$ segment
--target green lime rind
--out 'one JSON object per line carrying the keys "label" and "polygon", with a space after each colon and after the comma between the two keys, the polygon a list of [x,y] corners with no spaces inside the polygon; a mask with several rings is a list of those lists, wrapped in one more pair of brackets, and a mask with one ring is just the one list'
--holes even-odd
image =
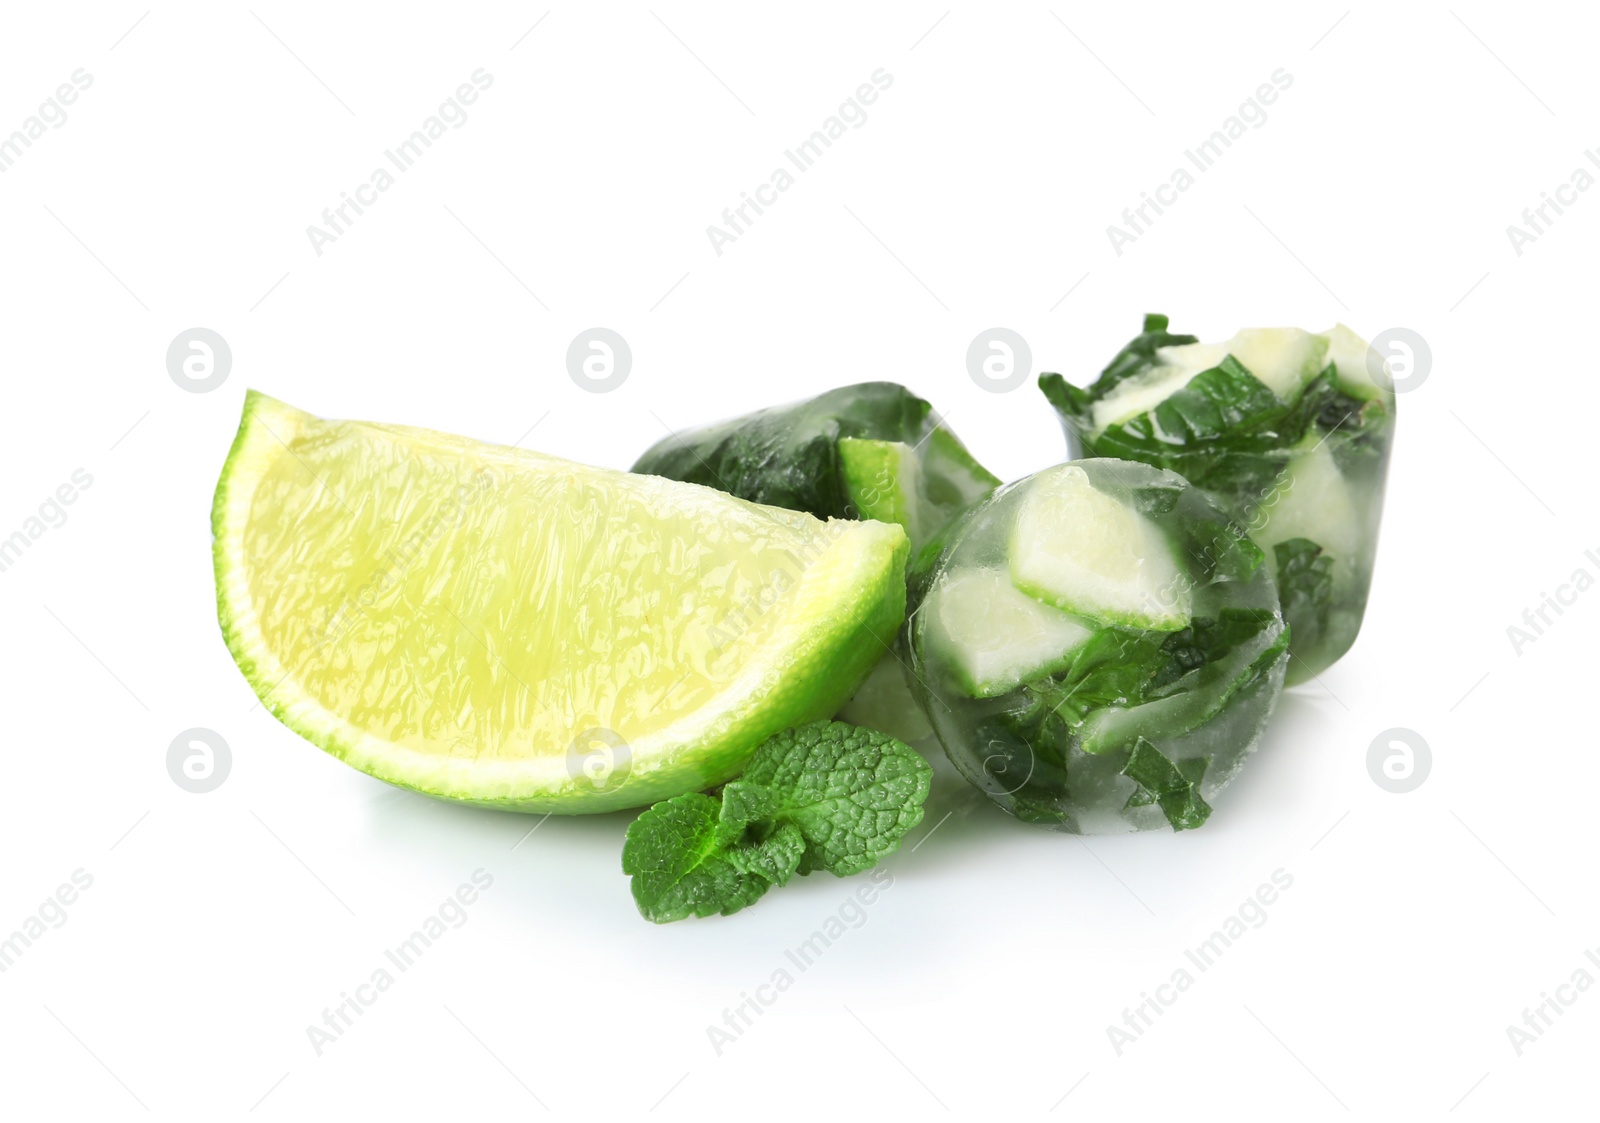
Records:
{"label": "green lime rind", "polygon": [[[907,540],[899,528],[876,523],[823,522],[738,501],[705,488],[580,466],[530,452],[414,429],[321,420],[252,391],[215,492],[211,523],[219,624],[228,649],[263,704],[281,723],[338,759],[386,782],[436,798],[524,812],[589,813],[639,806],[725,781],[737,774],[757,745],[776,732],[832,714],[866,677],[903,619]],[[598,781],[573,762],[571,736],[524,746],[471,730],[442,751],[405,731],[424,722],[406,708],[413,693],[402,688],[380,722],[365,704],[342,705],[316,682],[351,660],[371,660],[372,682],[410,673],[400,655],[329,632],[313,663],[285,634],[304,641],[299,615],[320,615],[307,590],[344,579],[328,571],[354,550],[352,528],[371,529],[370,501],[384,520],[415,521],[415,503],[439,502],[440,496],[379,488],[359,470],[364,454],[401,482],[427,483],[427,470],[489,473],[498,483],[468,516],[486,549],[503,549],[510,521],[540,513],[536,504],[498,509],[499,493],[533,481],[558,489],[585,486],[598,495],[626,493],[636,508],[672,508],[710,535],[725,522],[815,549],[774,608],[765,643],[688,705],[664,692],[662,705],[688,708],[636,738],[619,728],[625,766]],[[487,638],[501,667],[516,658],[517,637],[555,626],[538,609],[538,590],[472,575],[471,559],[451,556],[449,540],[413,562],[405,577],[423,589],[447,589],[475,580],[485,603],[474,608],[413,598],[391,622],[382,603],[367,611],[362,635],[381,636],[424,612],[451,612],[463,627],[444,639],[464,651]],[[322,537],[300,535],[305,518],[252,517],[265,480],[262,508],[323,520]],[[467,698],[498,674],[485,656],[481,668],[458,683]],[[574,569],[582,557],[532,560]],[[388,543],[360,543],[376,558]],[[348,528],[336,509],[354,503]],[[361,680],[344,679],[360,703]],[[472,721],[491,721],[480,707]],[[666,663],[670,650],[650,656]],[[605,681],[603,660],[594,678]]]}

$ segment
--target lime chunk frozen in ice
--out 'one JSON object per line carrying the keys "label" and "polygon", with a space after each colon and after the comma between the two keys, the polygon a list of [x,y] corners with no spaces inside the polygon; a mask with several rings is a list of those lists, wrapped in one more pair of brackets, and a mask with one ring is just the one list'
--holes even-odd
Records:
{"label": "lime chunk frozen in ice", "polygon": [[[1238,531],[1215,498],[1171,472],[1132,462],[1091,458],[1054,467],[1000,489],[958,522],[908,623],[915,681],[935,731],[959,772],[1002,807],[1023,819],[1068,832],[1101,833],[1160,828],[1189,829],[1204,823],[1212,800],[1254,748],[1282,688],[1288,640],[1264,552]],[[1127,602],[1141,607],[1150,589],[1177,590],[1184,609],[1160,615],[1122,611]],[[1032,578],[1018,581],[1018,554],[1028,555],[1049,541],[1048,600],[1041,596],[1036,562],[1021,567]],[[1144,569],[1151,556],[1161,559],[1160,581],[1152,583]],[[1106,553],[1106,540],[1139,543],[1140,549]]]}
{"label": "lime chunk frozen in ice", "polygon": [[1148,316],[1144,331],[1126,346],[1089,387],[1074,386],[1059,374],[1042,374],[1040,386],[1061,417],[1071,455],[1123,458],[1174,471],[1217,495],[1236,524],[1263,546],[1280,588],[1283,612],[1291,628],[1289,683],[1310,679],[1337,661],[1354,643],[1364,614],[1373,568],[1395,420],[1395,398],[1385,362],[1344,324],[1316,334],[1296,328],[1245,328],[1223,343],[1200,343],[1193,336],[1170,333],[1164,316]]}

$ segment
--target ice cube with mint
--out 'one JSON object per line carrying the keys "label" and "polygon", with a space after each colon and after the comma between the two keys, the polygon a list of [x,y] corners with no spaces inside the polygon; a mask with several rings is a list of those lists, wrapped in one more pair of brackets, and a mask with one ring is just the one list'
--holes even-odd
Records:
{"label": "ice cube with mint", "polygon": [[1166,316],[1150,315],[1141,334],[1127,344],[1089,387],[1074,386],[1058,373],[1042,374],[1039,386],[1060,415],[1072,456],[1116,457],[1174,471],[1216,495],[1237,524],[1262,547],[1278,585],[1283,613],[1291,628],[1289,684],[1312,678],[1336,662],[1354,643],[1364,615],[1372,574],[1395,421],[1394,384],[1386,365],[1364,340],[1342,324],[1319,334],[1292,328],[1242,329],[1226,342],[1208,343],[1169,331]]}
{"label": "ice cube with mint", "polygon": [[1006,810],[1027,821],[1075,834],[1197,828],[1208,819],[1212,801],[1255,747],[1283,686],[1288,638],[1267,559],[1218,499],[1170,471],[1135,462],[1097,458],[1057,465],[997,490],[956,522],[936,563],[919,579],[908,627],[913,686],[944,749],[963,776]]}

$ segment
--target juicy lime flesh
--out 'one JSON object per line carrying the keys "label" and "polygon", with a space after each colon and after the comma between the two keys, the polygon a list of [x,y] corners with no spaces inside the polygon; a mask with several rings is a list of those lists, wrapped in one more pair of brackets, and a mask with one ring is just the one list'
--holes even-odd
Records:
{"label": "juicy lime flesh", "polygon": [[[1157,351],[1158,364],[1120,383],[1093,406],[1092,421],[1097,434],[1111,425],[1123,423],[1154,409],[1204,371],[1216,366],[1230,354],[1278,397],[1286,401],[1294,399],[1309,380],[1323,369],[1335,344],[1351,352],[1350,338],[1360,345],[1360,361],[1364,373],[1365,345],[1341,324],[1328,333],[1316,335],[1297,328],[1246,328],[1224,343],[1196,343],[1161,347]],[[1348,359],[1340,365],[1341,374],[1353,365]]]}
{"label": "juicy lime flesh", "polygon": [[[779,622],[773,615],[738,610],[769,592],[789,564],[784,550],[797,544],[820,549],[820,536],[801,530],[779,536],[760,519],[709,528],[682,514],[660,518],[633,495],[612,496],[582,477],[522,474],[502,478],[445,460],[397,458],[381,442],[338,447],[342,465],[323,463],[314,444],[274,463],[260,483],[246,549],[264,559],[283,546],[282,528],[293,527],[297,541],[328,543],[333,549],[302,568],[259,567],[251,573],[252,599],[262,606],[262,636],[298,668],[300,684],[327,708],[350,715],[371,732],[432,752],[521,757],[530,745],[564,745],[577,731],[600,727],[642,736],[663,727],[729,682],[749,650],[762,646]],[[306,484],[308,471],[344,476],[356,468],[369,490],[346,501]],[[471,503],[492,489],[491,503]]]}
{"label": "juicy lime flesh", "polygon": [[1297,328],[1257,328],[1239,330],[1229,344],[1229,352],[1259,380],[1284,401],[1293,400],[1308,381],[1322,369],[1328,346],[1326,339]]}
{"label": "juicy lime flesh", "polygon": [[[825,523],[805,515],[744,503],[704,488],[595,469],[419,430],[320,420],[259,398],[254,421],[271,439],[256,438],[247,519],[235,534],[219,530],[219,546],[236,540],[251,619],[249,641],[283,669],[300,704],[332,714],[372,742],[404,749],[408,758],[454,758],[469,766],[451,795],[533,801],[529,809],[587,810],[645,802],[656,794],[646,782],[629,794],[584,792],[586,777],[547,767],[525,793],[501,780],[476,792],[471,768],[587,754],[590,739],[718,755],[700,769],[714,781],[755,744],[725,743],[731,719],[694,733],[702,744],[674,745],[672,734],[733,691],[779,718],[827,715],[863,678],[878,652],[854,658],[818,640],[816,590],[833,585],[835,647],[865,627],[891,638],[898,624],[893,595],[905,549],[900,531],[877,524]],[[865,526],[883,557],[875,570],[847,540]],[[582,807],[559,807],[569,779]],[[788,674],[810,678],[814,685],[787,685]]]}
{"label": "juicy lime flesh", "polygon": [[1225,355],[1225,350],[1219,348],[1200,354],[1197,350],[1208,345],[1195,344],[1162,349],[1162,358],[1177,365],[1159,365],[1123,381],[1093,406],[1093,421],[1096,431],[1102,431],[1113,424],[1120,424],[1153,409],[1204,370],[1220,361]]}
{"label": "juicy lime flesh", "polygon": [[958,669],[965,686],[978,698],[1004,694],[1023,681],[1062,668],[1095,631],[1075,617],[1038,601],[1017,590],[1008,573],[996,568],[977,568],[946,575],[929,596],[926,610],[935,624],[930,642],[948,647],[942,656]]}
{"label": "juicy lime flesh", "polygon": [[1175,631],[1187,624],[1192,593],[1163,534],[1144,516],[1120,500],[1096,489],[1083,469],[1069,463],[1040,476],[1018,513],[1011,554],[1012,576],[1022,591],[1067,611],[1101,622]]}
{"label": "juicy lime flesh", "polygon": [[1325,443],[1313,445],[1309,439],[1303,442],[1268,500],[1257,513],[1260,529],[1253,532],[1253,539],[1267,551],[1269,562],[1276,567],[1273,545],[1298,536],[1319,543],[1341,573],[1352,566],[1360,552],[1362,529],[1361,504],[1349,481],[1340,470],[1330,447]]}

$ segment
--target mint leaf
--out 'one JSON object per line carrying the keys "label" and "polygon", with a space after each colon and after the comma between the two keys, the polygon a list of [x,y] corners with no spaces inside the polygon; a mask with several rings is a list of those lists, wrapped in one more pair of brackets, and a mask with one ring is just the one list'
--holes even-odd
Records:
{"label": "mint leaf", "polygon": [[1185,555],[1201,573],[1209,574],[1213,581],[1248,581],[1265,560],[1265,555],[1249,536],[1247,528],[1230,519],[1211,516],[1200,516],[1195,519],[1181,546]]}
{"label": "mint leaf", "polygon": [[730,847],[719,840],[720,803],[712,797],[694,792],[653,805],[629,826],[622,856],[623,871],[632,876],[632,893],[642,916],[659,924],[692,916],[728,915],[751,904],[765,893],[772,880],[752,871],[759,861],[741,855],[737,862],[730,857]]}
{"label": "mint leaf", "polygon": [[1320,544],[1298,536],[1279,542],[1273,546],[1277,573],[1277,584],[1282,612],[1296,646],[1314,650],[1320,643],[1328,627],[1334,594],[1333,558],[1326,556]]}
{"label": "mint leaf", "polygon": [[1175,831],[1198,828],[1209,816],[1211,808],[1199,795],[1198,786],[1207,766],[1206,760],[1188,759],[1173,763],[1147,740],[1141,737],[1135,744],[1121,772],[1140,786],[1128,802],[1128,806],[1141,806],[1157,802]]}
{"label": "mint leaf", "polygon": [[1188,628],[1169,634],[1161,646],[1167,661],[1156,673],[1150,684],[1149,697],[1161,697],[1171,692],[1176,684],[1181,688],[1190,672],[1221,660],[1235,648],[1275,625],[1274,613],[1264,609],[1225,607],[1214,617],[1194,618]]}
{"label": "mint leaf", "polygon": [[1185,444],[1223,438],[1235,430],[1246,429],[1271,420],[1283,410],[1283,404],[1272,391],[1229,354],[1218,366],[1201,373],[1158,405],[1152,412],[1131,421],[1125,428],[1146,438],[1158,437],[1170,444]]}
{"label": "mint leaf", "polygon": [[[1178,472],[1194,484],[1216,491],[1232,504],[1242,496],[1265,495],[1283,468],[1283,449],[1293,444],[1305,431],[1315,413],[1304,394],[1292,404],[1284,402],[1230,354],[1215,367],[1201,373],[1148,412],[1111,426],[1093,439],[1092,454],[1138,460]],[[1233,512],[1244,518],[1255,508],[1251,502]],[[1098,382],[1088,393],[1102,396],[1106,389]]]}
{"label": "mint leaf", "polygon": [[784,823],[771,832],[765,839],[732,848],[727,853],[728,860],[735,868],[747,873],[759,875],[777,886],[785,885],[798,872],[806,847],[806,841],[798,827],[792,823]]}
{"label": "mint leaf", "polygon": [[921,821],[932,769],[917,752],[888,736],[840,722],[820,721],[775,735],[757,748],[743,777],[725,784],[718,796],[692,792],[655,804],[629,826],[621,862],[641,915],[657,923],[736,912],[759,899],[772,885],[785,886],[795,875],[822,869],[843,876],[864,870],[898,847],[905,833]]}
{"label": "mint leaf", "polygon": [[730,843],[742,840],[751,826],[773,818],[779,804],[778,796],[763,786],[736,779],[723,786],[719,828],[719,835],[722,841]]}
{"label": "mint leaf", "polygon": [[865,870],[898,847],[901,838],[921,821],[931,779],[931,767],[915,750],[884,734],[835,721],[820,721],[775,735],[758,748],[738,783],[761,785],[778,800],[772,818],[797,826],[807,844],[800,868],[803,874],[819,869],[844,876]]}
{"label": "mint leaf", "polygon": [[1171,333],[1167,329],[1169,325],[1168,317],[1162,314],[1145,314],[1142,332],[1125,346],[1111,361],[1102,372],[1093,389],[1097,396],[1102,396],[1111,388],[1126,378],[1139,374],[1155,362],[1157,350],[1164,347],[1194,343],[1198,341],[1197,336]]}
{"label": "mint leaf", "polygon": [[1104,369],[1092,388],[1084,389],[1067,382],[1060,373],[1042,373],[1037,381],[1041,391],[1064,418],[1086,418],[1094,402],[1123,380],[1141,373],[1157,361],[1156,351],[1162,347],[1195,343],[1198,337],[1167,332],[1168,317],[1161,314],[1145,314],[1142,333],[1123,348]]}
{"label": "mint leaf", "polygon": [[[1036,755],[1033,763],[1063,769],[1074,746],[1096,754],[1121,745],[1092,738],[1081,740],[1083,723],[1095,712],[1107,708],[1130,709],[1165,698],[1210,696],[1210,706],[1166,712],[1161,719],[1173,733],[1194,727],[1210,717],[1239,692],[1255,684],[1284,648],[1274,612],[1260,609],[1225,607],[1215,616],[1195,617],[1187,628],[1169,634],[1117,628],[1105,629],[1080,648],[1067,669],[1022,684],[1020,704],[993,717],[999,728],[1020,739]],[[1028,775],[1027,766],[1016,774]],[[1266,637],[1279,636],[1269,644]]]}

